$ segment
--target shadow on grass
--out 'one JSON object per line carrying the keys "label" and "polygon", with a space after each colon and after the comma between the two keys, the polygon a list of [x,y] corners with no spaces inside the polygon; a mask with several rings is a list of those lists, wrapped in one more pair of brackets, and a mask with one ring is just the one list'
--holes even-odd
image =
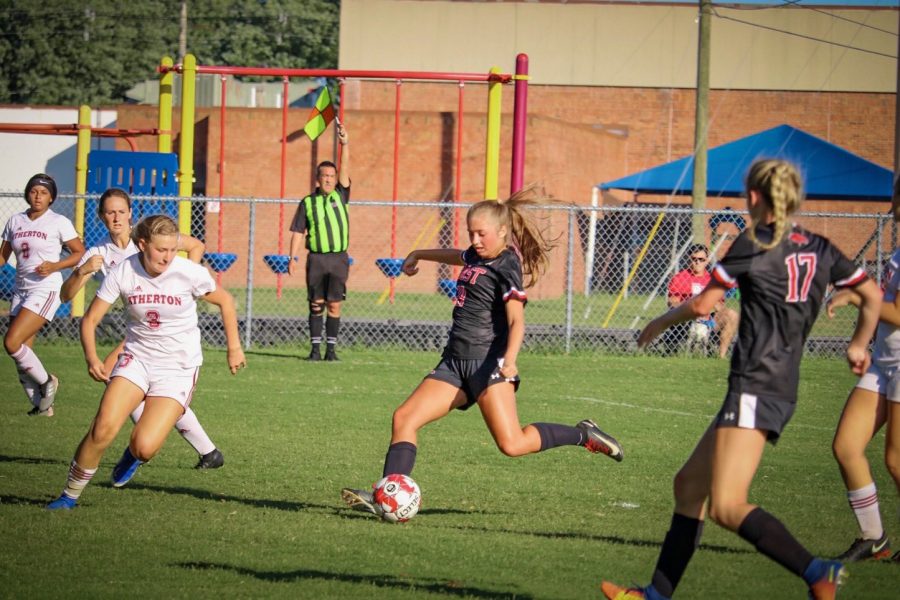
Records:
{"label": "shadow on grass", "polygon": [[[521,531],[506,529],[499,529],[479,527],[452,526],[447,528],[465,531],[471,531],[489,533],[510,534],[553,539],[573,539],[634,546],[639,547],[661,547],[662,541],[633,539],[616,536],[609,536],[572,532],[555,532]],[[717,545],[701,544],[698,549],[723,554],[756,554],[754,550]]]}
{"label": "shadow on grass", "polygon": [[[189,496],[201,500],[208,500],[220,502],[233,502],[253,507],[289,511],[322,510],[330,512],[339,517],[354,519],[358,518],[373,519],[371,514],[351,509],[340,504],[336,497],[335,505],[283,500],[248,498],[213,492],[207,490],[178,486],[170,487],[133,482],[128,485],[128,489],[143,490],[168,494]],[[483,511],[470,511],[455,509],[430,508],[419,513],[432,515],[481,513]],[[100,483],[105,487],[112,487],[111,483]]]}
{"label": "shadow on grass", "polygon": [[[336,506],[294,501],[248,498],[218,493],[206,490],[179,486],[169,487],[135,482],[128,485],[128,489],[142,490],[177,495],[190,496],[200,500],[210,500],[220,502],[234,502],[258,508],[264,508],[288,511],[300,511],[314,509],[336,511]],[[106,485],[112,487],[110,483]]]}
{"label": "shadow on grass", "polygon": [[43,499],[37,499],[11,495],[0,495],[0,505],[25,505],[45,507],[47,503],[51,500],[51,498]]}
{"label": "shadow on grass", "polygon": [[68,465],[70,461],[64,460],[33,457],[10,456],[4,455],[0,455],[0,463],[10,463],[33,464],[54,464],[52,465],[64,464]]}
{"label": "shadow on grass", "polygon": [[452,596],[484,598],[491,599],[529,600],[533,598],[531,595],[518,593],[500,592],[465,586],[456,581],[414,578],[401,578],[390,575],[362,575],[306,569],[300,569],[285,571],[262,571],[220,563],[198,562],[187,562],[174,565],[182,568],[194,570],[219,570],[228,571],[244,576],[248,576],[269,582],[296,582],[315,579],[319,580],[372,585],[389,590],[393,589],[417,592],[421,591]]}

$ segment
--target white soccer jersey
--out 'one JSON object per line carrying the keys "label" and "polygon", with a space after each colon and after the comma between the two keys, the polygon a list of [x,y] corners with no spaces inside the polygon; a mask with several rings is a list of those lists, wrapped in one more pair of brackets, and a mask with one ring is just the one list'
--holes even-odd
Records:
{"label": "white soccer jersey", "polygon": [[64,280],[59,270],[45,277],[36,274],[36,268],[46,261],[59,262],[63,243],[78,238],[77,232],[69,219],[49,209],[36,220],[31,220],[25,212],[14,214],[9,218],[1,237],[11,245],[16,258],[16,289],[21,292],[44,290],[59,291]]}
{"label": "white soccer jersey", "polygon": [[200,345],[201,337],[197,323],[196,298],[216,290],[216,285],[207,269],[185,258],[176,256],[165,272],[155,277],[150,277],[141,264],[139,254],[135,254],[109,271],[97,292],[97,297],[111,304],[121,296],[126,310],[126,337],[124,350],[154,368],[189,368],[201,365],[203,359]]}
{"label": "white soccer jersey", "polygon": [[[882,321],[878,325],[876,335],[873,362],[883,368],[893,368],[900,367],[900,328]],[[890,266],[892,274],[890,279],[885,286],[883,299],[884,303],[894,303],[900,287],[900,248],[893,253],[890,262]]]}
{"label": "white soccer jersey", "polygon": [[129,257],[137,253],[138,249],[131,239],[125,248],[120,248],[108,235],[106,241],[88,249],[77,264],[76,268],[81,266],[86,263],[88,259],[95,255],[99,255],[103,257],[103,263],[101,267],[101,272],[104,277],[108,274],[110,270],[123,262]]}

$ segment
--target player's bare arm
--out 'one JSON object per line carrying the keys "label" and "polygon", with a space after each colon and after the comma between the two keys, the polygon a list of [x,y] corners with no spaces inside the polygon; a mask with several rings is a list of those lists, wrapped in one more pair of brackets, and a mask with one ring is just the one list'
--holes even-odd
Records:
{"label": "player's bare arm", "polygon": [[518,375],[517,362],[517,357],[524,339],[525,324],[524,311],[524,305],[520,300],[510,299],[505,306],[507,323],[509,329],[507,345],[504,355],[504,363],[500,370],[501,375],[506,378],[512,378]]}
{"label": "player's bare arm", "polygon": [[186,252],[188,260],[199,264],[205,251],[205,244],[200,240],[189,235],[181,234],[178,239],[178,250]]}
{"label": "player's bare arm", "polygon": [[651,321],[642,331],[637,340],[638,346],[643,348],[664,331],[674,325],[701,317],[710,313],[718,303],[724,299],[726,288],[713,279],[702,292]]}
{"label": "player's bare arm", "polygon": [[4,266],[8,261],[11,254],[12,248],[10,244],[5,240],[0,245],[0,267]]}
{"label": "player's bare arm", "polygon": [[95,297],[81,322],[81,342],[88,369],[88,373],[95,381],[106,382],[109,378],[103,362],[96,353],[96,339],[95,334],[97,326],[107,312],[111,304],[99,298]]}
{"label": "player's bare arm", "polygon": [[103,264],[103,257],[98,254],[90,257],[81,266],[74,268],[69,276],[62,285],[60,292],[60,298],[64,302],[71,300],[93,275],[101,269]]}
{"label": "player's bare arm", "polygon": [[860,311],[855,330],[847,349],[847,359],[851,369],[856,375],[862,375],[867,371],[871,360],[868,350],[869,342],[874,334],[878,323],[881,310],[881,301],[882,295],[877,285],[869,278],[852,289],[861,297]]}
{"label": "player's bare arm", "polygon": [[202,297],[206,302],[218,306],[220,310],[227,344],[227,360],[229,369],[233,375],[239,370],[246,367],[246,360],[242,349],[239,335],[236,311],[233,298],[230,293],[222,288],[218,288]]}
{"label": "player's bare arm", "polygon": [[401,269],[406,275],[411,276],[415,275],[419,270],[417,265],[420,260],[425,260],[455,266],[463,266],[462,251],[458,249],[426,249],[412,251],[405,259]]}

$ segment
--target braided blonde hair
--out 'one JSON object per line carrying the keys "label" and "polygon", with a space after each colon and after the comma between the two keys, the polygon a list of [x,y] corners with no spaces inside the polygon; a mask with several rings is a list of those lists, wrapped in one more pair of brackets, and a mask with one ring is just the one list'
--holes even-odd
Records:
{"label": "braided blonde hair", "polygon": [[[774,159],[761,159],[752,163],[747,176],[745,186],[749,197],[751,191],[759,192],[764,204],[758,203],[751,211],[751,222],[748,234],[751,240],[763,250],[768,250],[779,244],[789,227],[788,217],[799,209],[803,199],[802,179],[796,166],[789,161]],[[770,211],[774,219],[774,227],[772,239],[768,244],[758,240],[755,229],[765,215],[765,211]]]}
{"label": "braided blonde hair", "polygon": [[526,210],[527,208],[559,202],[537,185],[530,185],[515,193],[506,200],[486,200],[477,203],[470,208],[467,214],[467,219],[477,214],[485,213],[491,215],[499,225],[507,227],[507,245],[513,245],[521,256],[523,273],[526,277],[525,288],[531,287],[536,284],[549,265],[549,253],[556,245],[558,237],[549,240],[546,236],[547,225],[542,226],[534,211]]}

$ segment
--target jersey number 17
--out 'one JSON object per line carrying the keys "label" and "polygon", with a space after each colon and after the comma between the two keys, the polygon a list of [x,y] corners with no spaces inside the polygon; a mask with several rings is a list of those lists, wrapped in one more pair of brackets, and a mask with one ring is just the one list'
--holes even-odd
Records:
{"label": "jersey number 17", "polygon": [[789,255],[785,258],[788,274],[788,287],[785,301],[791,303],[803,302],[807,301],[810,288],[816,272],[817,256],[815,253],[797,253]]}

